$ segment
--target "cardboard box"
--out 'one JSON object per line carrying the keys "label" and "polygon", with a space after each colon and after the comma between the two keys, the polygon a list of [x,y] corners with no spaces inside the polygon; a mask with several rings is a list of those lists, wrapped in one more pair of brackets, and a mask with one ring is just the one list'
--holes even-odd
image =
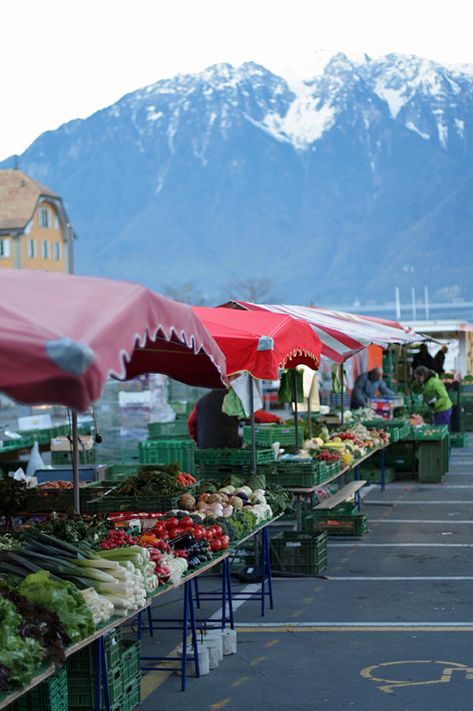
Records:
{"label": "cardboard box", "polygon": [[[51,439],[50,447],[51,451],[62,452],[70,452],[72,447],[71,442],[69,438],[65,436],[59,436]],[[81,435],[78,439],[78,447],[79,451],[87,451],[93,449],[94,443],[94,438],[90,435]]]}

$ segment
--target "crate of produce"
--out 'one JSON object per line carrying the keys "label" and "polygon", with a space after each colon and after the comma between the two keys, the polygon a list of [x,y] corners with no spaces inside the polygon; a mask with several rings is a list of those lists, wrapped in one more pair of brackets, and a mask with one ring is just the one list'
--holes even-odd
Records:
{"label": "crate of produce", "polygon": [[53,675],[9,706],[10,711],[68,711],[68,683],[66,667],[64,665]]}
{"label": "crate of produce", "polygon": [[412,429],[410,423],[406,421],[401,424],[401,425],[397,426],[398,434],[399,435],[398,440],[407,439],[411,436],[411,431]]}
{"label": "crate of produce", "polygon": [[319,463],[312,459],[305,461],[289,460],[282,460],[277,462],[274,474],[271,478],[271,480],[283,486],[294,487],[309,488],[319,483]]}
{"label": "crate of produce", "polygon": [[26,437],[22,436],[22,437],[14,439],[9,439],[1,440],[0,453],[7,453],[16,451],[24,449],[29,449],[33,446],[34,440],[30,437]]}
{"label": "crate of produce", "polygon": [[324,531],[320,535],[290,531],[284,531],[271,538],[271,566],[274,574],[280,573],[292,575],[317,575],[327,568],[327,535]]}
{"label": "crate of produce", "polygon": [[[237,448],[209,448],[205,449],[197,449],[195,453],[196,464],[200,466],[205,466],[206,464],[245,465],[250,465],[252,460],[252,453],[250,448],[241,449]],[[272,449],[258,449],[256,452],[256,464],[271,464],[274,460],[274,454]]]}
{"label": "crate of produce", "polygon": [[[29,488],[26,493],[26,499],[27,511],[33,512],[66,511],[74,507],[74,495],[72,482],[61,482],[67,486],[63,488],[56,486],[49,487],[45,485]],[[105,486],[100,482],[93,482],[89,483],[82,483],[79,490],[80,502],[82,508],[90,501],[95,498],[104,494],[110,490],[110,486]]]}
{"label": "crate of produce", "polygon": [[328,535],[340,535],[360,537],[368,531],[368,521],[366,515],[360,513],[357,507],[352,504],[347,502],[330,510],[322,509],[318,510],[314,509],[314,517],[320,530],[326,531]]}
{"label": "crate of produce", "polygon": [[426,441],[441,440],[448,437],[448,425],[429,425],[425,426],[412,426],[412,438],[417,441]]}
{"label": "crate of produce", "polygon": [[337,474],[340,470],[343,464],[341,460],[339,461],[328,462],[326,461],[319,461],[319,483],[323,483]]}
{"label": "crate of produce", "polygon": [[149,439],[155,439],[180,438],[189,439],[190,437],[186,419],[182,420],[176,419],[175,421],[166,423],[156,422],[152,422],[148,423],[148,435]]}
{"label": "crate of produce", "polygon": [[87,502],[85,506],[86,511],[90,513],[105,513],[125,511],[136,512],[165,512],[179,507],[179,498],[187,491],[183,489],[182,494],[174,496],[167,495],[155,496],[121,496],[109,494],[101,496]]}
{"label": "crate of produce", "polygon": [[196,447],[192,440],[167,439],[169,440],[148,440],[139,443],[139,459],[141,464],[178,464],[182,471],[192,474],[195,472],[195,455]]}
{"label": "crate of produce", "polygon": [[[198,467],[199,478],[205,480],[211,480],[222,486],[226,485],[241,486],[246,484],[250,478],[254,476],[249,465],[205,465],[205,467]],[[257,465],[256,476],[259,482],[258,488],[266,489],[266,481],[274,478],[275,464],[269,465]]]}
{"label": "crate of produce", "polygon": [[[265,424],[255,425],[255,435],[256,445],[260,447],[270,447],[275,442],[280,442],[281,446],[295,446],[295,426],[291,425]],[[245,443],[251,444],[251,435],[252,429],[250,425],[243,425],[243,438]]]}
{"label": "crate of produce", "polygon": [[469,440],[467,432],[456,432],[454,433],[450,433],[450,438],[451,446],[456,448],[460,448],[467,447]]}

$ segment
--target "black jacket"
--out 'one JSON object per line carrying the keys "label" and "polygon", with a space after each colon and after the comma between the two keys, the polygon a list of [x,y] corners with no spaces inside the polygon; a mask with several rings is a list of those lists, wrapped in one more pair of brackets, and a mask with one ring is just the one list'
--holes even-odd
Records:
{"label": "black jacket", "polygon": [[219,390],[213,390],[201,398],[197,403],[197,444],[199,448],[239,448],[241,444],[238,432],[239,421],[237,416],[229,416],[222,412],[222,402],[228,390],[217,389]]}

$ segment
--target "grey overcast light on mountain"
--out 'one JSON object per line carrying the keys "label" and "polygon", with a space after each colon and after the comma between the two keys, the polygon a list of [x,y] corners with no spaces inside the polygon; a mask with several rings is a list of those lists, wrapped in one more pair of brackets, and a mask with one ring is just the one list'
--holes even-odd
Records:
{"label": "grey overcast light on mountain", "polygon": [[303,0],[175,0],[168,2],[157,0],[41,0],[19,0],[0,4],[1,41],[0,46],[2,111],[0,121],[0,159],[24,151],[37,136],[75,118],[84,118],[99,109],[116,102],[120,97],[141,87],[180,73],[196,72],[214,64],[228,62],[237,66],[248,60],[258,63],[282,76],[291,69],[294,75],[306,76],[305,70],[314,64],[313,51],[326,48],[352,55],[378,57],[394,52],[415,55],[447,64],[473,63],[471,32],[473,7],[464,0],[438,1],[416,0],[333,0],[329,3]]}

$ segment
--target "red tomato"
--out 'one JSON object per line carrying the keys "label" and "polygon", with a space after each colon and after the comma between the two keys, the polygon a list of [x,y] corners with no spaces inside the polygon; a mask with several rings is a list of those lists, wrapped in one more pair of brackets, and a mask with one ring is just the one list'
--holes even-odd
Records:
{"label": "red tomato", "polygon": [[214,533],[212,531],[208,530],[207,530],[205,534],[205,539],[210,542],[213,538],[214,537]]}
{"label": "red tomato", "polygon": [[163,523],[157,523],[154,527],[153,532],[159,536],[163,531],[167,530],[166,527],[167,526]]}
{"label": "red tomato", "polygon": [[180,520],[180,526],[184,528],[189,527],[193,527],[194,523],[191,517],[190,516],[186,516]]}
{"label": "red tomato", "polygon": [[179,520],[175,517],[171,517],[165,521],[165,523],[168,529],[170,528],[177,527],[179,524]]}
{"label": "red tomato", "polygon": [[222,550],[222,542],[220,538],[216,538],[212,540],[211,545],[211,551],[213,552],[217,552]]}
{"label": "red tomato", "polygon": [[223,532],[221,526],[216,524],[213,527],[217,536],[221,536]]}
{"label": "red tomato", "polygon": [[228,535],[223,535],[219,538],[222,542],[222,547],[225,551],[227,549],[229,545],[230,539]]}
{"label": "red tomato", "polygon": [[194,527],[194,531],[193,533],[194,537],[198,540],[202,539],[206,537],[206,531],[205,527],[201,525],[198,525]]}

